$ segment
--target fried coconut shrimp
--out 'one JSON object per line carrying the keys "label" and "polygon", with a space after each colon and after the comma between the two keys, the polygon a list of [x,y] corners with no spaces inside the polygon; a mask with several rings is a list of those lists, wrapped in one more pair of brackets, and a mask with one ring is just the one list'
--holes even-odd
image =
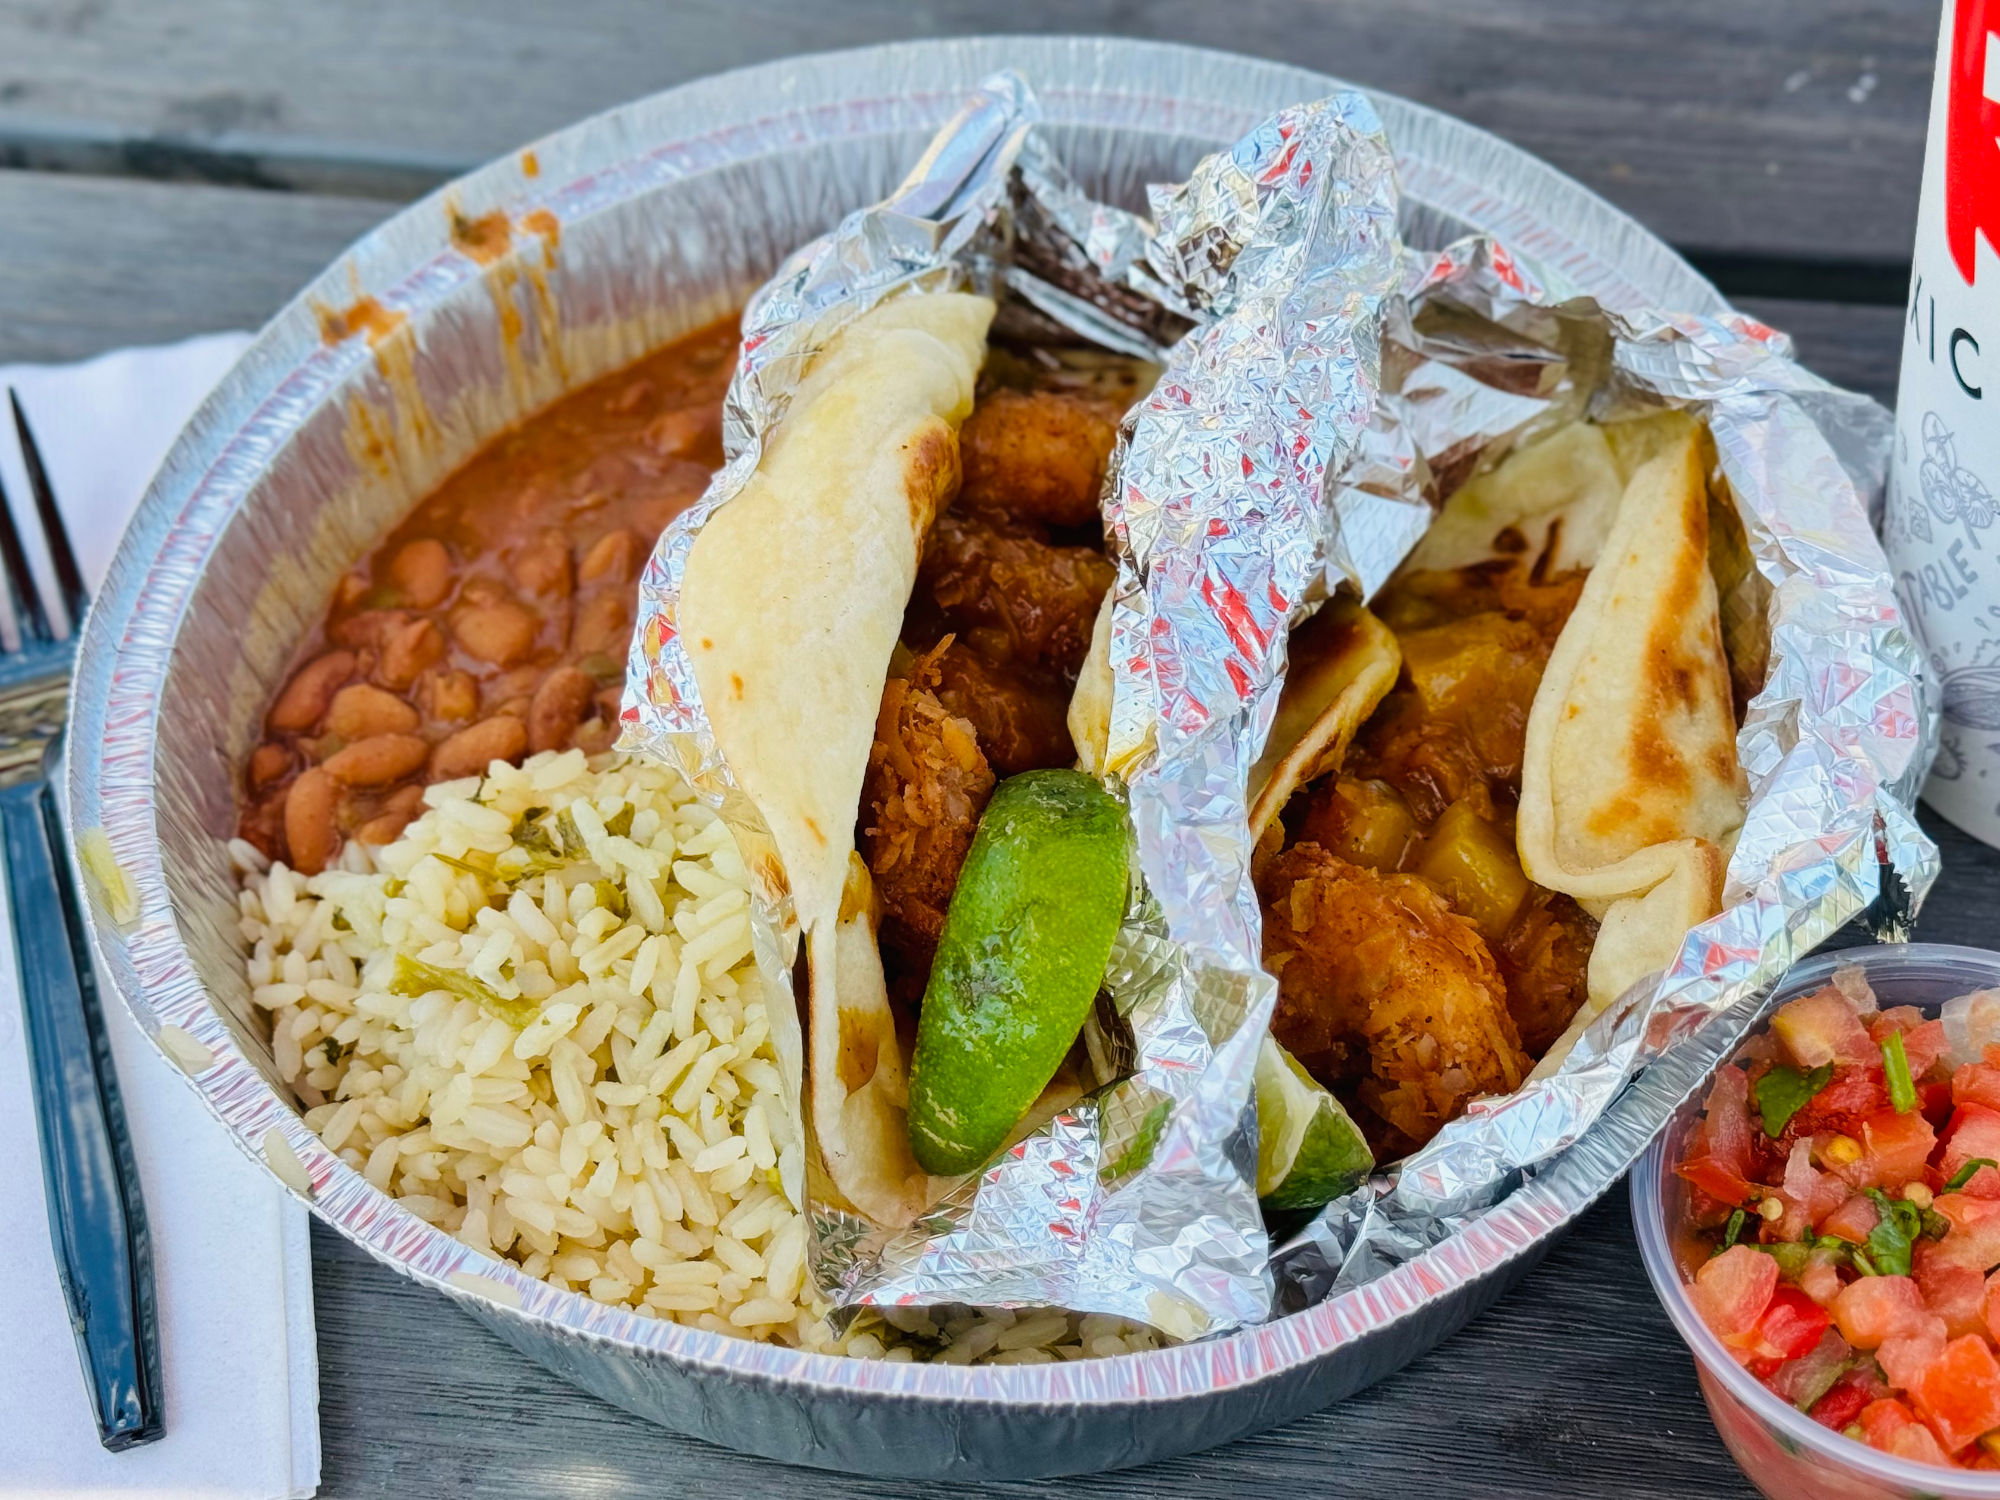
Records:
{"label": "fried coconut shrimp", "polygon": [[1483,939],[1435,888],[1410,875],[1376,873],[1340,859],[1315,844],[1300,844],[1280,855],[1264,873],[1265,963],[1280,979],[1272,1035],[1322,1080],[1359,1078],[1359,1098],[1398,1134],[1412,1141],[1425,1141],[1475,1095],[1508,1093],[1518,1086],[1532,1064],[1522,1052],[1500,973]]}
{"label": "fried coconut shrimp", "polygon": [[1097,523],[1099,493],[1117,432],[1117,413],[1105,403],[1084,396],[1058,391],[1022,392],[1000,389],[983,396],[961,429],[962,505],[1025,522],[1038,522],[1057,527],[1078,527]]}
{"label": "fried coconut shrimp", "polygon": [[1098,607],[1114,576],[1113,564],[1091,547],[1055,545],[1019,530],[955,511],[940,517],[931,534],[919,578],[952,628],[984,639],[989,659],[1003,656],[1022,666],[1048,668],[1073,681],[1087,651]]}
{"label": "fried coconut shrimp", "polygon": [[882,698],[862,798],[862,852],[873,879],[881,909],[880,944],[897,959],[901,977],[913,977],[918,990],[926,976],[961,867],[996,779],[970,723],[944,709],[935,692],[941,647],[917,661],[909,677],[889,680]]}
{"label": "fried coconut shrimp", "polygon": [[966,643],[948,638],[934,655],[938,677],[934,693],[947,710],[973,726],[980,750],[999,775],[1007,776],[1034,769],[1073,766],[1077,755],[1067,725],[1069,685],[1053,672],[1026,671],[994,664]]}

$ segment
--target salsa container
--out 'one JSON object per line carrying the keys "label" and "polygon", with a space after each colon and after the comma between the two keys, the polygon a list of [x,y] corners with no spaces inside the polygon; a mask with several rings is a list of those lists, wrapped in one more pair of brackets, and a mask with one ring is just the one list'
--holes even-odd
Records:
{"label": "salsa container", "polygon": [[[930,135],[995,68],[1017,68],[1039,92],[1048,138],[1088,193],[1137,209],[1147,182],[1175,180],[1273,111],[1344,86],[1325,75],[1196,49],[1087,39],[1012,38],[906,44],[772,64],[697,82],[588,120],[453,183],[369,233],[269,324],[183,433],[129,527],[84,634],[72,713],[70,792],[76,830],[101,829],[136,901],[91,901],[92,930],[116,988],[236,1139],[329,1225],[393,1268],[445,1294],[522,1352],[607,1400],[679,1431],[775,1458],[875,1475],[1022,1477],[1117,1468],[1217,1444],[1341,1399],[1432,1347],[1505,1292],[1620,1174],[1733,1043],[1734,1027],[1708,1027],[1644,1073],[1575,1146],[1481,1218],[1380,1278],[1288,1317],[1208,1342],[1118,1359],[1004,1368],[850,1361],[722,1338],[589,1302],[477,1254],[379,1194],[308,1131],[276,1071],[242,968],[230,858],[240,766],[273,687],[341,571],[487,438],[566,391],[738,306],[794,247],[891,189]],[[1489,135],[1393,96],[1370,94],[1397,152],[1406,242],[1433,249],[1473,231],[1499,235],[1606,306],[1725,312],[1720,295],[1655,237],[1563,175]]]}
{"label": "salsa container", "polygon": [[[1668,1314],[1693,1355],[1702,1392],[1723,1443],[1760,1491],[1772,1500],[1954,1500],[2000,1496],[2000,1475],[1939,1467],[1900,1459],[1831,1431],[1777,1397],[1744,1369],[1707,1327],[1693,1306],[1672,1252],[1670,1230],[1685,1212],[1686,1187],[1673,1170],[1700,1118],[1701,1099],[1690,1097],[1632,1169],[1631,1193],[1636,1233],[1646,1270]],[[1968,992],[2000,986],[2000,952],[1934,943],[1843,950],[1820,955],[1796,966],[1759,1010],[1758,1025],[1785,1002],[1821,988],[1843,967],[1859,968],[1884,1006],[1911,1005],[1933,1015],[1945,1001]]]}

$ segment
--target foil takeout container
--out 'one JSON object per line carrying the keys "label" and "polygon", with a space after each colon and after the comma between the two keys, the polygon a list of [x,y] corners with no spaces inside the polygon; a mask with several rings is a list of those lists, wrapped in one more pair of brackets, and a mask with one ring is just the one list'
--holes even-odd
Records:
{"label": "foil takeout container", "polygon": [[[777,1458],[867,1473],[1017,1477],[1118,1467],[1202,1447],[1278,1422],[1361,1388],[1433,1345],[1506,1290],[1616,1177],[1734,1040],[1731,1025],[1702,1025],[1789,956],[1871,902],[1892,923],[1922,893],[1936,859],[1907,813],[1923,768],[1925,709],[1852,511],[1881,473],[1868,420],[1811,381],[1772,390],[1782,339],[1732,316],[1715,292],[1653,236],[1558,173],[1483,133],[1391,96],[1366,96],[1395,153],[1401,240],[1413,248],[1403,295],[1454,299],[1529,337],[1557,304],[1617,326],[1631,390],[1705,402],[1737,488],[1780,498],[1746,518],[1756,569],[1775,595],[1771,684],[1744,729],[1745,767],[1794,812],[1745,837],[1724,928],[1686,949],[1669,982],[1614,1006],[1543,1094],[1479,1111],[1404,1168],[1334,1206],[1275,1262],[1287,1316],[1160,1352],[1044,1366],[962,1368],[820,1357],[644,1319],[527,1278],[416,1218],[368,1185],[304,1128],[248,999],[229,856],[240,765],[295,643],[318,619],[333,580],[413,503],[496,432],[568,390],[740,305],[794,249],[894,188],[927,141],[998,68],[1033,79],[1046,146],[1088,197],[1136,213],[1147,183],[1173,182],[1280,110],[1346,87],[1319,74],[1192,49],[1094,40],[1011,38],[902,45],[770,65],[702,81],[584,122],[454,183],[366,236],[269,325],[182,435],[128,531],[84,633],[74,702],[70,794],[76,828],[101,829],[138,897],[133,911],[92,900],[91,926],[116,988],[234,1137],[330,1225],[387,1264],[451,1298],[520,1350],[600,1396],[670,1427]],[[1332,490],[1343,505],[1405,507],[1420,496],[1438,409],[1424,382],[1398,378]],[[1811,670],[1811,630],[1845,629],[1869,665],[1856,681]],[[1815,827],[1813,777],[1832,769],[1842,801],[1819,860],[1791,852]],[[1658,1003],[1688,964],[1693,1003]]]}

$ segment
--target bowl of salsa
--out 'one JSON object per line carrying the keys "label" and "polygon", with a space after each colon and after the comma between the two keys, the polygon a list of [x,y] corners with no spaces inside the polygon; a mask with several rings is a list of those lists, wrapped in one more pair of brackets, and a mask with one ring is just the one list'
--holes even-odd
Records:
{"label": "bowl of salsa", "polygon": [[1765,1018],[1634,1167],[1632,1195],[1639,1246],[1655,1288],[1693,1355],[1710,1412],[1727,1447],[1757,1487],[1773,1499],[2000,1495],[2000,952],[1918,943],[1834,952],[1795,967],[1767,1004]]}

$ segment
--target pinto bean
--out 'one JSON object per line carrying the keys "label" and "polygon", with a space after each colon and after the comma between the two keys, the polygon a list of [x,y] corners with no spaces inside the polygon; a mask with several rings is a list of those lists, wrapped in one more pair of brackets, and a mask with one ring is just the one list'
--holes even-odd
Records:
{"label": "pinto bean", "polygon": [[571,634],[571,646],[580,656],[602,651],[622,657],[628,644],[632,625],[631,603],[623,591],[605,591],[592,596],[578,610]]}
{"label": "pinto bean", "polygon": [[572,590],[571,554],[567,541],[560,531],[544,530],[522,547],[512,561],[511,570],[519,586],[531,596],[558,600],[568,598]]}
{"label": "pinto bean", "polygon": [[275,701],[267,717],[271,730],[303,732],[314,728],[325,713],[337,688],[348,679],[355,667],[355,657],[351,651],[337,650],[319,656],[297,671]]}
{"label": "pinto bean", "polygon": [[328,732],[346,741],[355,742],[386,734],[407,734],[415,732],[422,721],[417,710],[398,696],[366,683],[355,683],[342,688],[335,696],[326,718]]}
{"label": "pinto bean", "polygon": [[440,743],[431,754],[428,774],[431,781],[445,781],[484,773],[493,760],[518,762],[527,751],[528,733],[522,719],[499,713],[460,731]]}
{"label": "pinto bean", "polygon": [[530,751],[563,750],[569,745],[573,733],[592,706],[597,684],[588,674],[573,666],[565,666],[550,674],[541,684],[533,696],[527,721]]}
{"label": "pinto bean", "polygon": [[412,617],[408,611],[397,609],[374,609],[340,618],[329,626],[329,636],[339,644],[356,649],[381,649],[386,642],[409,627]]}
{"label": "pinto bean", "polygon": [[430,608],[442,602],[450,591],[452,583],[452,559],[444,543],[434,538],[420,538],[402,545],[389,566],[391,579],[410,604],[418,608]]}
{"label": "pinto bean", "polygon": [[285,799],[284,814],[285,839],[292,867],[305,875],[320,873],[337,851],[341,842],[336,823],[340,793],[339,783],[322,767],[309,768],[293,783]]}
{"label": "pinto bean", "polygon": [[411,821],[423,811],[423,788],[413,785],[398,789],[380,803],[374,815],[360,825],[353,834],[358,841],[379,847],[395,841]]}
{"label": "pinto bean", "polygon": [[377,679],[386,686],[401,691],[410,688],[422,673],[442,659],[445,649],[444,637],[436,623],[425,617],[408,622],[384,644],[376,672]]}
{"label": "pinto bean", "polygon": [[451,620],[453,635],[461,649],[474,658],[500,666],[511,666],[525,657],[533,648],[539,629],[539,620],[522,606],[508,601],[464,607],[454,613]]}
{"label": "pinto bean", "polygon": [[471,719],[477,711],[479,699],[477,683],[470,673],[453,670],[427,673],[417,684],[418,699],[426,715],[434,722],[451,722]]}
{"label": "pinto bean", "polygon": [[248,768],[248,783],[254,789],[259,789],[275,781],[290,768],[292,761],[291,751],[282,744],[266,743],[258,747],[251,757]]}
{"label": "pinto bean", "polygon": [[422,811],[424,799],[424,787],[417,785],[410,785],[398,789],[383,799],[379,807],[382,812],[399,811],[414,817]]}
{"label": "pinto bean", "polygon": [[576,729],[570,738],[570,747],[582,750],[588,755],[594,755],[611,749],[615,744],[618,733],[618,724],[613,720],[597,717],[585,722]]}
{"label": "pinto bean", "polygon": [[414,773],[426,763],[430,747],[422,738],[410,734],[388,733],[370,737],[347,746],[328,758],[322,769],[342,783],[352,786],[368,787],[388,785]]}
{"label": "pinto bean", "polygon": [[357,842],[378,848],[394,842],[402,833],[412,819],[410,814],[403,812],[384,812],[364,822],[355,829],[353,836]]}
{"label": "pinto bean", "polygon": [[643,548],[640,538],[631,529],[619,528],[605,534],[587,552],[578,566],[577,574],[579,582],[587,585],[602,580],[625,582],[636,576]]}
{"label": "pinto bean", "polygon": [[709,414],[697,407],[664,412],[647,425],[644,434],[645,440],[656,452],[667,457],[685,456],[695,449],[711,424]]}

